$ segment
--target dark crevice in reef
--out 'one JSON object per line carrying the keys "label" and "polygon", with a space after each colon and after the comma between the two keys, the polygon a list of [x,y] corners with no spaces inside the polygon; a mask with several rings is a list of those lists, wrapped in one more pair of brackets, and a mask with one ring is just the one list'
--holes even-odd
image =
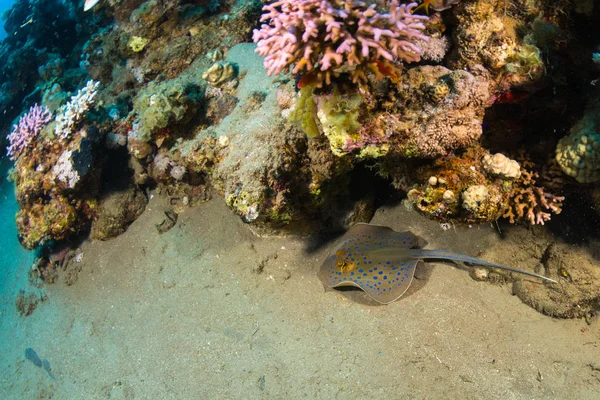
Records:
{"label": "dark crevice in reef", "polygon": [[581,245],[588,243],[592,240],[596,240],[600,239],[600,229],[599,231],[600,221],[599,210],[595,209],[594,203],[590,197],[581,192],[578,194],[573,191],[570,193],[562,213],[553,217],[551,221],[547,224],[547,229],[565,242],[570,244]]}
{"label": "dark crevice in reef", "polygon": [[130,156],[126,148],[120,148],[111,151],[104,170],[101,188],[101,195],[105,195],[111,193],[125,191],[133,182],[134,171],[129,166],[129,162]]}

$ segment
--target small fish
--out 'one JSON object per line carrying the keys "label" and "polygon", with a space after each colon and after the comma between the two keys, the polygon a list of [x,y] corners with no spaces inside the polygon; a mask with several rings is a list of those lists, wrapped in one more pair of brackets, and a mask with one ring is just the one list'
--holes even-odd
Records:
{"label": "small fish", "polygon": [[555,283],[552,279],[530,272],[489,262],[462,254],[443,250],[435,250],[414,248],[418,246],[418,238],[410,232],[397,232],[387,227],[360,223],[354,226],[343,236],[341,245],[323,262],[319,275],[326,287],[335,288],[345,286],[354,286],[361,289],[377,302],[385,304],[391,303],[401,297],[411,285],[417,264],[424,259],[440,259],[464,262],[511,271]]}
{"label": "small fish", "polygon": [[436,11],[442,11],[451,8],[451,6],[456,4],[461,0],[423,0],[420,5],[413,10],[413,14],[414,13],[422,8],[428,16],[429,14],[429,7]]}
{"label": "small fish", "polygon": [[41,359],[35,350],[31,348],[27,348],[25,351],[25,358],[33,363],[36,367],[44,369],[52,380],[56,380],[54,376],[51,372],[51,367],[49,361],[45,359],[43,360]]}
{"label": "small fish", "polygon": [[422,9],[424,10],[427,15],[429,15],[429,7],[431,4],[433,0],[423,0],[421,4],[413,10],[413,14],[414,13]]}
{"label": "small fish", "polygon": [[497,104],[516,104],[531,96],[531,93],[525,92],[514,91],[510,91],[501,94],[496,97],[495,102]]}
{"label": "small fish", "polygon": [[31,348],[27,348],[25,351],[25,358],[33,363],[36,367],[41,368],[42,366],[42,361],[41,359],[35,350]]}
{"label": "small fish", "polygon": [[384,62],[380,60],[375,60],[373,64],[374,64],[375,68],[382,74],[389,77],[392,81],[392,82],[396,83],[400,80],[399,79],[398,75],[396,74],[396,70],[394,66],[386,62]]}
{"label": "small fish", "polygon": [[296,77],[296,85],[297,89],[301,89],[307,87],[313,87],[317,85],[318,83],[318,71],[315,69],[305,74],[297,74]]}

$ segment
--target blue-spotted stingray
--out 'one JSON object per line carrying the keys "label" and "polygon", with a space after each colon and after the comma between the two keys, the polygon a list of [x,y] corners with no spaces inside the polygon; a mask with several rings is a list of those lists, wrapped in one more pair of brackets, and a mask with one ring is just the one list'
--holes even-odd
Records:
{"label": "blue-spotted stingray", "polygon": [[424,259],[441,259],[469,263],[506,270],[557,283],[551,279],[531,272],[493,263],[451,251],[415,248],[420,244],[417,236],[410,232],[397,232],[388,227],[360,223],[350,228],[342,238],[341,243],[327,258],[323,264],[319,274],[326,287],[335,288],[345,286],[354,286],[361,289],[377,302],[385,304],[393,302],[398,299],[404,294],[411,284],[418,262]]}

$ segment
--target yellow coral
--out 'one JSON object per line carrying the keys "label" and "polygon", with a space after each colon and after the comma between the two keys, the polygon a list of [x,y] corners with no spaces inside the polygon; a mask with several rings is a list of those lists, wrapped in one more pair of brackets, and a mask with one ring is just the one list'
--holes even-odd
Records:
{"label": "yellow coral", "polygon": [[358,140],[357,133],[360,126],[358,120],[363,98],[359,93],[349,94],[342,97],[336,87],[331,95],[322,97],[317,112],[317,117],[321,123],[322,129],[329,141],[332,152],[339,157],[347,153],[343,149],[349,139]]}
{"label": "yellow coral", "polygon": [[135,52],[141,52],[150,41],[149,39],[137,36],[133,36],[129,39],[128,44],[128,46]]}
{"label": "yellow coral", "polygon": [[236,75],[236,70],[233,64],[228,62],[222,63],[217,62],[212,65],[201,77],[208,82],[211,86],[218,87],[234,79]]}
{"label": "yellow coral", "polygon": [[570,135],[563,138],[558,142],[556,152],[556,160],[562,169],[566,174],[575,178],[578,182],[585,183],[594,182],[600,180],[600,134],[598,131],[598,125],[595,117],[595,113],[590,112],[571,129]]}
{"label": "yellow coral", "polygon": [[314,138],[320,135],[320,131],[316,121],[316,105],[314,101],[314,87],[307,86],[300,89],[300,96],[297,101],[293,111],[290,115],[290,122],[297,124],[302,131],[310,138]]}

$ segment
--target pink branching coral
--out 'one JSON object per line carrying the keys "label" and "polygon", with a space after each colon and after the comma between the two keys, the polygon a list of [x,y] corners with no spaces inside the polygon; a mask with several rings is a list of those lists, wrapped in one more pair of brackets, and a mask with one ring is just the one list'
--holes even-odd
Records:
{"label": "pink branching coral", "polygon": [[27,113],[20,117],[19,122],[13,126],[13,131],[8,135],[9,145],[7,148],[7,153],[11,160],[15,160],[31,143],[37,136],[46,124],[52,120],[52,113],[45,107],[34,104]]}
{"label": "pink branching coral", "polygon": [[342,66],[355,67],[350,72],[354,82],[366,80],[365,72],[370,70],[379,75],[395,75],[393,62],[400,61],[412,62],[420,59],[421,49],[414,43],[418,40],[429,40],[422,32],[429,17],[411,13],[418,3],[399,4],[398,0],[390,0],[388,13],[377,12],[374,4],[367,6],[363,1],[349,0],[280,0],[264,6],[261,22],[269,21],[258,30],[254,30],[253,39],[257,46],[256,52],[265,57],[264,64],[270,75],[290,71],[295,74],[312,72],[315,67],[319,85],[324,81],[328,84]]}

